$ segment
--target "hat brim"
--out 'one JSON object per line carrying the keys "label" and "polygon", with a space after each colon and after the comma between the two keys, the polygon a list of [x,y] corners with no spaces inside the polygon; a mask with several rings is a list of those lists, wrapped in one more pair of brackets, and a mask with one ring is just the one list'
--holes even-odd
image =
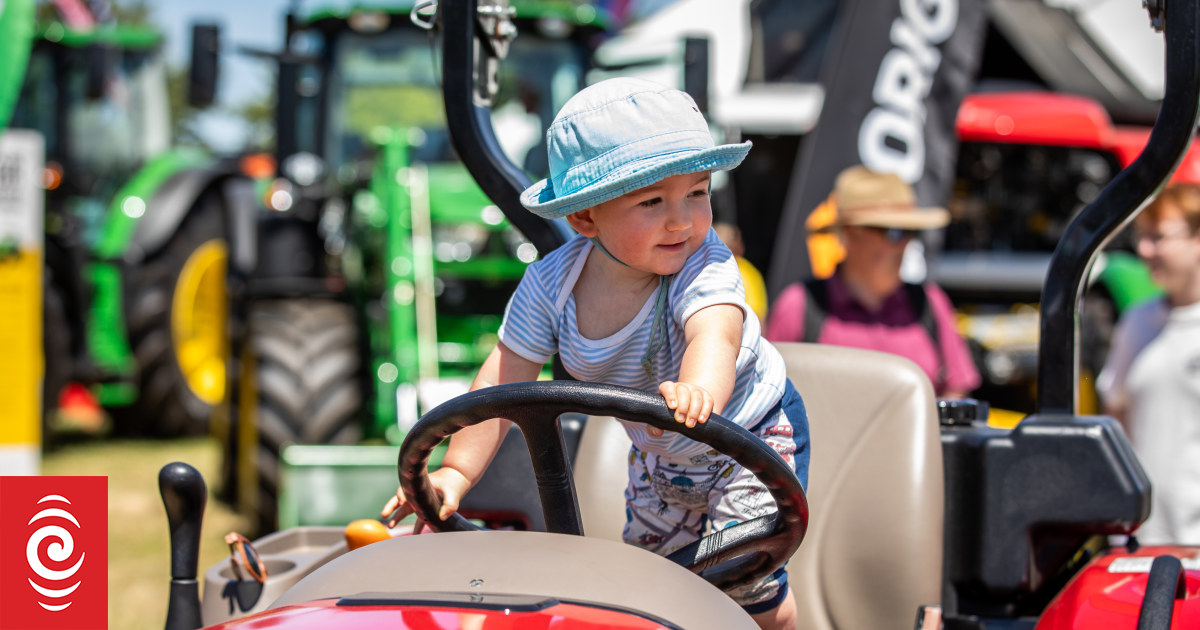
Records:
{"label": "hat brim", "polygon": [[930,207],[907,210],[887,209],[873,209],[856,211],[846,216],[839,216],[834,225],[841,226],[860,226],[890,228],[909,230],[925,230],[942,228],[948,225],[950,221],[949,212],[943,208]]}
{"label": "hat brim", "polygon": [[556,195],[550,179],[544,179],[531,185],[520,196],[521,203],[534,214],[547,219],[556,219],[610,200],[645,187],[672,176],[703,171],[729,170],[739,165],[748,153],[752,143],[748,141],[744,143],[721,145],[708,149],[686,152],[665,159],[661,156],[633,163],[622,169],[616,169],[583,189],[561,197]]}

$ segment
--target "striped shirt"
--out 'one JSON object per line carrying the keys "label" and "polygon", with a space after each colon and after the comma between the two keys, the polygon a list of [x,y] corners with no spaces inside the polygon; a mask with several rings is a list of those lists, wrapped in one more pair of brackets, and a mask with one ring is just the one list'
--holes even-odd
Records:
{"label": "striped shirt", "polygon": [[[671,281],[665,310],[665,341],[651,361],[655,380],[649,379],[641,363],[649,341],[657,288],[635,317],[619,331],[603,339],[587,339],[578,331],[575,302],[572,290],[594,245],[579,234],[535,264],[530,265],[509,302],[499,334],[500,341],[519,356],[537,363],[547,363],[557,352],[566,371],[576,380],[625,386],[656,394],[659,382],[677,380],[685,348],[684,324],[696,311],[718,304],[733,304],[744,312],[741,347],[736,361],[734,390],[721,415],[745,428],[753,428],[781,398],[786,382],[785,366],[779,352],[761,336],[760,323],[746,303],[737,263],[728,249],[711,230],[705,240]],[[670,432],[660,437],[649,436],[641,423],[624,423],[627,433],[639,449],[682,460],[707,451],[711,448]]]}

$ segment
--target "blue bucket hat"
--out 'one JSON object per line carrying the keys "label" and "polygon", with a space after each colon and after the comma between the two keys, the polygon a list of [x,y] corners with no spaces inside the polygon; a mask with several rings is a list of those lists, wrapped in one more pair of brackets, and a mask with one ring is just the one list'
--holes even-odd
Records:
{"label": "blue bucket hat", "polygon": [[691,97],[684,92],[649,81],[635,78],[614,78],[589,86],[575,95],[564,105],[547,131],[548,156],[551,176],[530,186],[521,195],[521,203],[534,214],[547,219],[559,218],[621,196],[672,176],[694,172],[732,169],[742,162],[751,146],[750,142],[715,146],[706,121]]}

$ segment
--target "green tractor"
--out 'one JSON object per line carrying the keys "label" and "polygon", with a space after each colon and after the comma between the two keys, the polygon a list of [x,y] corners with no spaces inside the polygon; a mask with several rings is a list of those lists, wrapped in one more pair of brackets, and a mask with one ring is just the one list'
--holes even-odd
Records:
{"label": "green tractor", "polygon": [[[64,387],[87,388],[112,417],[117,433],[164,437],[205,432],[211,415],[225,397],[227,227],[242,195],[234,190],[250,181],[202,152],[171,149],[166,70],[162,58],[163,35],[147,27],[39,18],[11,126],[39,131],[46,140],[45,195],[44,339],[45,371],[43,399],[49,417]],[[195,26],[189,99],[197,106],[211,103],[216,74],[216,27]]]}
{"label": "green tractor", "polygon": [[[494,346],[504,304],[537,250],[477,186],[451,147],[442,102],[434,17],[413,10],[412,2],[287,15],[287,47],[279,53],[259,53],[278,61],[277,178],[261,184],[255,263],[248,277],[246,300],[233,304],[235,321],[244,334],[233,337],[240,375],[230,383],[238,391],[226,435],[225,489],[243,512],[256,515],[262,532],[276,528],[285,447],[296,445],[397,445],[421,414],[442,401],[467,390],[473,372]],[[583,85],[592,47],[605,28],[606,16],[590,6],[565,1],[513,2],[515,13],[496,20],[522,32],[507,51],[509,73],[493,77],[497,128],[514,161],[539,178],[547,171],[542,135],[560,105]],[[384,472],[384,484],[394,487],[393,473]]]}

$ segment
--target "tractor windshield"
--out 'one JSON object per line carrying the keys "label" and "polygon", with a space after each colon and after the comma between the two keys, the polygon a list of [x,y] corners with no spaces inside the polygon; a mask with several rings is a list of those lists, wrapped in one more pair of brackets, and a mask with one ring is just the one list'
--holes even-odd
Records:
{"label": "tractor windshield", "polygon": [[123,51],[105,82],[103,97],[93,100],[79,98],[81,77],[72,77],[70,106],[66,121],[70,130],[73,158],[93,169],[100,170],[107,168],[131,171],[153,156],[163,153],[169,148],[170,137],[165,69],[159,56],[144,52]]}
{"label": "tractor windshield", "polygon": [[95,184],[111,179],[115,185],[151,157],[167,149],[169,141],[164,66],[151,51],[109,51],[111,61],[98,85],[99,93],[89,97],[88,85],[95,73],[95,59],[89,60],[91,49],[45,44],[36,47],[31,57],[13,121],[14,127],[35,129],[45,134],[49,159],[60,162],[63,168]]}
{"label": "tractor windshield", "polygon": [[[427,163],[455,161],[445,123],[440,83],[440,69],[436,64],[436,45],[425,32],[395,29],[376,34],[344,33],[337,38],[327,79],[329,107],[326,141],[328,162],[335,167],[366,155],[371,131],[380,126],[420,128],[425,136],[413,159]],[[584,59],[570,41],[518,37],[511,47],[493,112],[497,136],[511,159],[535,177],[542,177],[547,169],[542,138],[556,111],[581,85]]]}
{"label": "tractor windshield", "polygon": [[152,157],[167,150],[171,138],[164,66],[155,49],[136,50],[63,45],[42,39],[33,49],[13,118],[13,127],[39,130],[46,140],[47,173],[56,173],[47,183],[49,211],[69,210],[82,221],[81,230],[85,242],[93,242],[100,237],[106,204],[135,172]]}

